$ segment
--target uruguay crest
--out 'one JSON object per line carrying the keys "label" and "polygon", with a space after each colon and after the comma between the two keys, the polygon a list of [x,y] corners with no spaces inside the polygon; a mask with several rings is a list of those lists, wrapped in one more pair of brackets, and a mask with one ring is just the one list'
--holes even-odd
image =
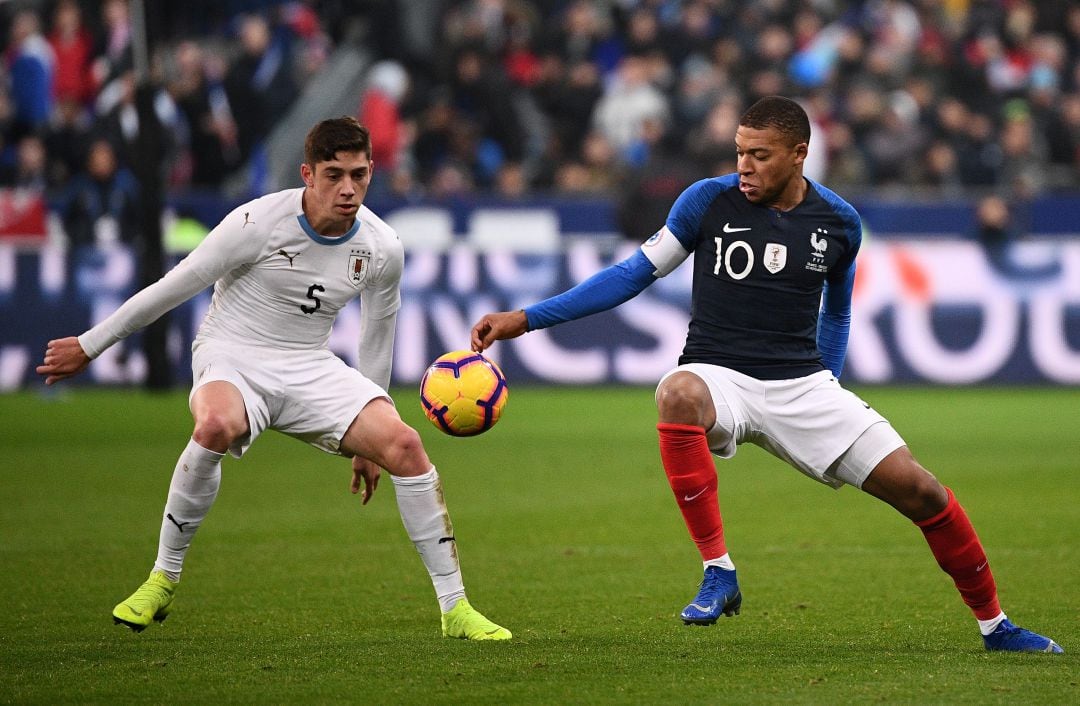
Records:
{"label": "uruguay crest", "polygon": [[771,273],[775,274],[781,271],[786,265],[787,253],[787,246],[783,244],[772,243],[768,243],[765,248],[764,263],[765,268]]}
{"label": "uruguay crest", "polygon": [[370,266],[370,261],[371,251],[364,249],[351,249],[348,264],[348,278],[350,283],[355,287],[359,287],[365,280]]}

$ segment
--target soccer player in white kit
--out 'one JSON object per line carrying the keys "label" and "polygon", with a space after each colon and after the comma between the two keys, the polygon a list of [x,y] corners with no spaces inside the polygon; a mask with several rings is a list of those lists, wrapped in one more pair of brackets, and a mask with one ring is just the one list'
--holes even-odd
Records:
{"label": "soccer player in white kit", "polygon": [[[301,173],[305,187],[285,190],[250,201],[231,212],[192,253],[159,281],[136,294],[109,317],[80,336],[49,341],[40,373],[48,385],[81,372],[103,351],[213,284],[212,302],[193,344],[193,385],[189,400],[195,431],[175,466],[162,521],[157,559],[147,582],[113,610],[114,621],[139,631],[169,614],[189,543],[217,496],[225,452],[239,458],[263,430],[274,429],[328,452],[352,458],[352,489],[366,505],[376,490],[382,468],[391,475],[402,520],[431,577],[442,612],[444,636],[478,640],[507,640],[512,634],[471,607],[464,592],[452,525],[443,500],[439,476],[424,450],[418,433],[401,420],[388,394],[404,252],[396,233],[363,204],[372,174],[370,133],[351,117],[321,121],[308,133]],[[349,367],[326,347],[337,312],[358,295],[362,301],[358,370]]]}

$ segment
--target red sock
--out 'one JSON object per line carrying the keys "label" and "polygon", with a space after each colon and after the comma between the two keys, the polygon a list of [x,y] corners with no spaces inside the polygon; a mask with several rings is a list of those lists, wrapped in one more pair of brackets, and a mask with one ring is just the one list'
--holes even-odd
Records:
{"label": "red sock", "polygon": [[717,474],[703,428],[691,425],[659,423],[658,427],[661,456],[664,469],[691,536],[698,548],[703,560],[718,558],[727,553],[717,494]]}
{"label": "red sock", "polygon": [[989,620],[999,615],[1001,611],[997,595],[995,582],[982,546],[965,511],[955,498],[951,490],[947,488],[948,500],[945,509],[935,516],[915,523],[922,531],[940,567],[951,576],[964,601],[979,620]]}

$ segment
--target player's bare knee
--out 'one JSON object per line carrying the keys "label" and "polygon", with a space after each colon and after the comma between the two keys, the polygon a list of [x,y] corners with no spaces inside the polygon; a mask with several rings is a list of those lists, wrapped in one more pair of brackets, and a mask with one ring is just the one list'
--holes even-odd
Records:
{"label": "player's bare knee", "polygon": [[215,451],[222,452],[227,449],[237,440],[246,433],[246,424],[244,420],[239,420],[226,413],[214,411],[208,411],[203,413],[197,418],[192,436],[196,443],[205,448]]}
{"label": "player's bare knee", "polygon": [[657,392],[656,398],[659,420],[666,423],[699,425],[707,428],[711,425],[706,418],[711,407],[711,399],[708,388],[702,379],[696,375],[684,372],[673,373],[662,383]]}
{"label": "player's bare knee", "polygon": [[917,469],[914,473],[909,496],[914,512],[921,517],[918,519],[925,519],[940,513],[946,506],[948,497],[943,485],[928,471],[916,462],[914,462]]}
{"label": "player's bare knee", "polygon": [[431,465],[418,432],[402,422],[393,432],[382,453],[386,462],[385,468],[393,475],[406,476],[419,475],[425,473],[430,469]]}

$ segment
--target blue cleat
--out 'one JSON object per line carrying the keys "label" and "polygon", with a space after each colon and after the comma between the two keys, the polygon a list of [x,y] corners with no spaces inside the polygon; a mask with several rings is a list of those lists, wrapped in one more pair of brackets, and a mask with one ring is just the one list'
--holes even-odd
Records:
{"label": "blue cleat", "polygon": [[1012,624],[1009,620],[1004,619],[990,635],[984,635],[983,638],[986,649],[990,651],[1040,652],[1060,654],[1065,652],[1054,640]]}
{"label": "blue cleat", "polygon": [[686,625],[713,625],[721,615],[731,616],[739,614],[742,600],[735,570],[727,570],[714,566],[708,566],[705,570],[698,594],[692,602],[684,608],[680,615]]}

